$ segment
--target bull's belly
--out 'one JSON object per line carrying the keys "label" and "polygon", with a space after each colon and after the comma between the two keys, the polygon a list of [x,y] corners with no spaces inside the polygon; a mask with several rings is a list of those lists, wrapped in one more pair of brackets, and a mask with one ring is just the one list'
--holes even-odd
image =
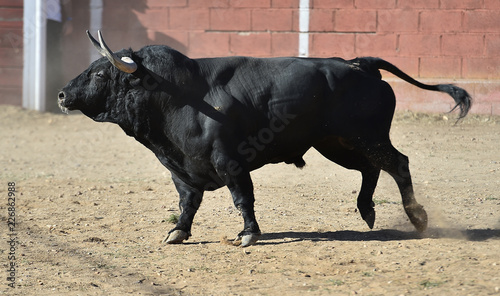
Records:
{"label": "bull's belly", "polygon": [[293,141],[282,141],[276,140],[276,142],[249,142],[239,148],[245,147],[239,151],[242,155],[247,163],[250,170],[255,170],[267,164],[284,162],[288,164],[294,164],[298,167],[304,166],[303,155],[313,146],[314,140],[309,138],[308,141],[301,141],[297,139]]}

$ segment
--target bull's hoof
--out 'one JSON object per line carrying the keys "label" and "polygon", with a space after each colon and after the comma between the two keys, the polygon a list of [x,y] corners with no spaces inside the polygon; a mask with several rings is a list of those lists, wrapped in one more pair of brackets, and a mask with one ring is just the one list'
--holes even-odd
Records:
{"label": "bull's hoof", "polygon": [[181,244],[183,241],[188,239],[189,235],[189,234],[181,230],[175,230],[171,232],[167,235],[167,236],[163,241],[163,243],[172,244]]}
{"label": "bull's hoof", "polygon": [[375,216],[375,211],[372,209],[370,212],[363,217],[364,221],[366,222],[370,229],[373,229],[376,215]]}
{"label": "bull's hoof", "polygon": [[426,212],[423,208],[422,206],[417,204],[412,206],[405,207],[405,210],[410,220],[410,221],[414,226],[418,232],[424,232],[427,228],[428,221],[428,217]]}
{"label": "bull's hoof", "polygon": [[259,233],[249,233],[251,234],[238,235],[238,237],[233,241],[233,245],[237,246],[246,247],[253,245],[257,242],[260,237],[261,234]]}

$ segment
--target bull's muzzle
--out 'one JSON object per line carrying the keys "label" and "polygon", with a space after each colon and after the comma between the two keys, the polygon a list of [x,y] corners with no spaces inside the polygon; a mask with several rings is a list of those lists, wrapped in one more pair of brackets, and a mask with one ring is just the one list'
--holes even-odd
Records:
{"label": "bull's muzzle", "polygon": [[67,114],[69,110],[67,106],[65,105],[66,101],[66,95],[64,91],[60,91],[58,95],[58,105],[62,112],[66,113]]}

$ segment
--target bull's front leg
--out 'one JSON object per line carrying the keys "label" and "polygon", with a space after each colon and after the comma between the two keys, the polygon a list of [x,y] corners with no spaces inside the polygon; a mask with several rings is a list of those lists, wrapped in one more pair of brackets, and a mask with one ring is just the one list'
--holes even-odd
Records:
{"label": "bull's front leg", "polygon": [[238,235],[233,244],[245,247],[255,244],[259,238],[261,234],[254,212],[254,201],[255,203],[253,183],[251,179],[250,172],[247,166],[247,162],[240,153],[234,152],[236,149],[228,149],[224,143],[217,143],[213,146],[216,147],[212,156],[214,167],[221,182],[227,186],[231,194],[235,206],[241,213],[244,220],[244,228]]}
{"label": "bull's front leg", "polygon": [[179,205],[181,212],[177,224],[168,234],[163,242],[170,244],[178,244],[188,239],[191,235],[191,229],[193,220],[196,213],[200,206],[203,196],[203,192],[185,183],[173,174],[172,175],[172,179],[179,194],[180,199],[179,201]]}

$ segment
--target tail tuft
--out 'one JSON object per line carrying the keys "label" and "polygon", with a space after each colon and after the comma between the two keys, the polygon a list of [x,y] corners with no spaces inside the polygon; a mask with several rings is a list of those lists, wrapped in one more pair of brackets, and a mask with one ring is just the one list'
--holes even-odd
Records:
{"label": "tail tuft", "polygon": [[439,91],[448,93],[454,100],[456,104],[450,111],[451,112],[460,107],[459,120],[466,116],[470,109],[472,105],[472,99],[466,90],[451,84],[441,84],[436,86]]}

